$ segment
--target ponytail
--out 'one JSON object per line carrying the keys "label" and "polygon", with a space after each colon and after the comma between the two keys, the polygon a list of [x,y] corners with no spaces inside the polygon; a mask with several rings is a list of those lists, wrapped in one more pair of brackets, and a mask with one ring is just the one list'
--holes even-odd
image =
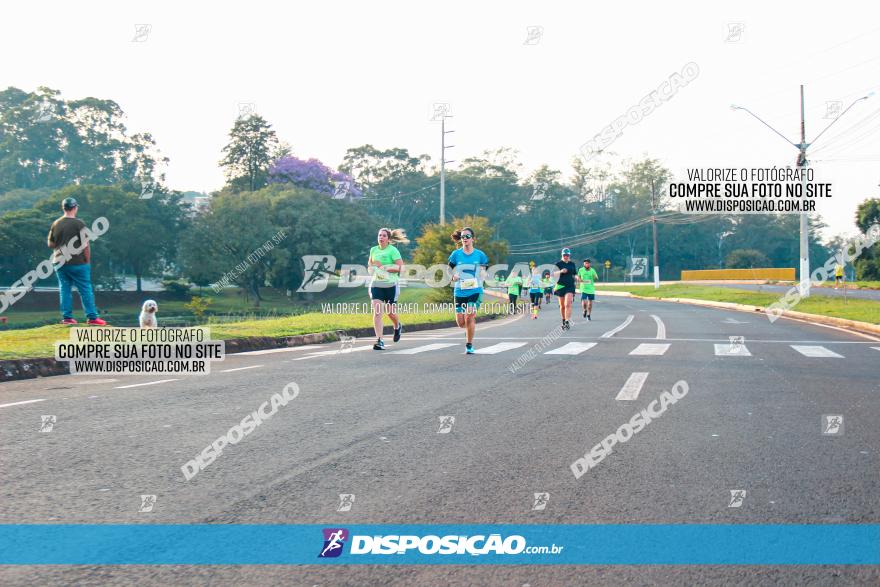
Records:
{"label": "ponytail", "polygon": [[389,242],[392,244],[407,244],[410,242],[408,238],[404,229],[400,228],[395,229],[391,229],[383,227],[379,231],[384,231],[388,234]]}
{"label": "ponytail", "polygon": [[470,227],[465,226],[453,232],[451,235],[452,240],[458,245],[462,244],[461,243],[461,233],[465,231],[470,231],[471,235],[475,237],[475,231]]}

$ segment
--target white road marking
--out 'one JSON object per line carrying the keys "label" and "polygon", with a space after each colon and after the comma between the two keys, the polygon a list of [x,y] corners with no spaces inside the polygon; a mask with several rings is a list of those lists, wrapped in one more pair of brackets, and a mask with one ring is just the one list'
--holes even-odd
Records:
{"label": "white road marking", "polygon": [[605,333],[600,337],[604,338],[609,338],[621,331],[629,325],[634,319],[634,315],[629,315],[625,321],[620,325],[613,329]]}
{"label": "white road marking", "polygon": [[729,344],[714,344],[715,352],[713,353],[717,356],[752,356],[752,355],[745,345],[733,345]]}
{"label": "white road marking", "polygon": [[475,350],[475,354],[497,354],[509,350],[515,349],[526,345],[528,343],[522,342],[503,342],[484,348]]}
{"label": "white road marking", "polygon": [[36,399],[34,400],[29,400],[23,401],[4,404],[0,404],[0,408],[27,404],[39,402],[43,401],[47,401],[44,399]]}
{"label": "white road marking", "polygon": [[178,379],[167,379],[165,380],[161,380],[143,383],[133,384],[122,386],[118,386],[114,389],[124,389],[138,387],[143,386],[147,386],[170,382],[180,380]]}
{"label": "white road marking", "polygon": [[723,319],[722,323],[731,324],[746,324],[751,322],[745,321],[739,321],[733,318],[728,318],[724,320]]}
{"label": "white road marking", "polygon": [[871,347],[872,349],[880,351],[880,347]]}
{"label": "white road marking", "polygon": [[657,356],[664,355],[669,348],[671,344],[642,343],[629,353],[629,355],[650,355]]}
{"label": "white road marking", "polygon": [[310,348],[314,345],[301,345],[303,346],[287,347],[241,352],[229,354],[231,356],[244,356],[259,355],[289,352],[313,350]]}
{"label": "white road marking", "polygon": [[97,380],[75,381],[71,382],[72,384],[77,385],[97,384],[117,382],[119,379],[105,379],[103,380]]}
{"label": "white road marking", "polygon": [[665,325],[660,318],[656,315],[651,315],[657,324],[657,332],[656,339],[662,340],[666,338],[666,330]]}
{"label": "white road marking", "polygon": [[596,346],[598,343],[593,343],[571,342],[552,350],[546,352],[543,354],[572,355],[578,355]]}
{"label": "white road marking", "polygon": [[453,346],[456,346],[457,343],[431,343],[433,344],[424,345],[407,349],[397,351],[393,351],[387,354],[407,354],[409,355],[436,350]]}
{"label": "white road marking", "polygon": [[649,374],[648,372],[634,372],[629,377],[617,395],[615,399],[619,401],[629,401],[636,400]]}
{"label": "white road marking", "polygon": [[291,361],[299,361],[323,356],[339,354],[340,355],[345,355],[354,352],[363,351],[372,349],[372,346],[365,346],[361,347],[357,347],[348,349],[340,349],[316,352],[311,353],[304,357],[300,357],[295,359],[291,359]]}
{"label": "white road marking", "polygon": [[[793,343],[810,344],[859,345],[870,345],[871,343],[863,341],[798,340],[790,339],[781,340],[779,339],[756,339],[750,338],[748,342],[753,343],[784,344],[789,345]],[[525,336],[521,337],[517,336],[500,337],[484,336],[480,336],[478,340],[541,340],[545,336]],[[667,338],[666,341],[673,342],[707,342],[728,341],[728,337],[722,338]],[[603,336],[582,336],[566,335],[560,337],[559,340],[602,340]],[[629,341],[652,341],[657,340],[653,337],[618,337],[618,340]],[[850,334],[860,334],[852,330]]]}
{"label": "white road marking", "polygon": [[265,365],[251,365],[253,366],[249,366],[237,368],[233,368],[219,371],[221,373],[225,373],[244,370],[262,367]]}
{"label": "white road marking", "polygon": [[789,345],[795,350],[806,357],[815,358],[844,358],[843,356],[832,351],[822,346],[798,345]]}

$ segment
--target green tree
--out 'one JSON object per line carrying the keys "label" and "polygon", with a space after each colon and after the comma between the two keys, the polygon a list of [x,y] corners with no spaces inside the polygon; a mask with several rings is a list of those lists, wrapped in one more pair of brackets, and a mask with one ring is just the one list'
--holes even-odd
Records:
{"label": "green tree", "polygon": [[[876,243],[862,252],[860,256],[855,260],[856,278],[862,280],[880,280],[880,243]],[[866,233],[873,224],[880,223],[880,199],[875,198],[863,201],[857,208],[855,218],[856,224],[862,233]]]}
{"label": "green tree", "polygon": [[[192,234],[187,235],[182,252],[182,265],[190,269],[197,264],[194,259],[204,260],[210,269],[210,275],[216,279],[228,276],[229,282],[240,286],[259,308],[261,298],[260,289],[265,283],[268,272],[278,255],[278,251],[272,250],[264,253],[263,247],[279,229],[272,216],[269,199],[264,191],[239,193],[225,192],[213,196],[209,211],[196,217],[193,223]],[[206,275],[186,275],[198,284]]]}
{"label": "green tree", "polygon": [[[301,285],[305,269],[302,259],[303,255],[334,255],[339,265],[344,263],[366,265],[370,249],[376,242],[376,232],[383,224],[359,204],[330,198],[325,194],[301,188],[283,188],[276,186],[262,191],[269,197],[272,218],[276,225],[287,236],[277,245],[278,257],[268,274],[270,282],[275,286],[295,290]],[[402,255],[407,255],[406,247],[400,246]]]}
{"label": "green tree", "polygon": [[[467,215],[462,217],[454,218],[448,224],[442,225],[438,223],[424,225],[422,234],[416,239],[417,245],[413,254],[413,263],[422,265],[427,268],[433,265],[447,265],[449,256],[457,247],[451,236],[454,231],[465,226],[473,228],[475,239],[475,248],[482,250],[489,259],[490,265],[502,262],[507,257],[507,242],[495,239],[495,230],[490,224],[488,219],[483,217]],[[438,302],[450,302],[454,291],[450,288],[436,291],[431,300]]]}
{"label": "green tree", "polygon": [[357,183],[365,188],[374,187],[384,182],[391,182],[398,181],[407,176],[422,172],[425,163],[431,158],[427,155],[413,156],[404,148],[392,148],[384,150],[379,149],[369,144],[358,147],[349,148],[346,152],[339,170],[353,177]]}
{"label": "green tree", "polygon": [[148,133],[130,134],[124,124],[124,113],[115,101],[88,97],[76,100],[63,100],[57,90],[41,86],[34,92],[26,92],[17,88],[10,87],[0,92],[0,192],[21,188],[28,189],[57,188],[74,183],[104,185],[162,178],[157,168],[168,160],[160,156],[153,139]]}
{"label": "green tree", "polygon": [[0,284],[9,285],[19,279],[26,273],[32,270],[42,261],[49,258],[51,251],[47,247],[46,239],[51,221],[50,216],[44,212],[33,209],[8,212],[0,216]]}
{"label": "green tree", "polygon": [[224,156],[219,164],[224,168],[229,186],[235,191],[255,191],[265,186],[268,178],[268,170],[274,156],[282,151],[277,150],[278,142],[275,132],[267,121],[257,114],[238,118],[229,134],[230,141],[223,149]]}
{"label": "green tree", "polygon": [[0,194],[0,213],[31,208],[38,202],[46,198],[53,190],[49,188],[42,188],[34,190],[17,188],[4,193]]}
{"label": "green tree", "polygon": [[117,270],[131,271],[136,279],[136,288],[138,292],[142,291],[142,278],[159,274],[175,256],[178,237],[185,226],[187,209],[182,203],[180,194],[164,192],[161,188],[155,188],[153,198],[141,199],[139,189],[114,186],[73,185],[58,191],[37,206],[49,215],[55,211],[60,216],[60,202],[67,197],[74,197],[79,205],[79,216],[89,225],[98,217],[107,217],[110,229],[95,242],[101,246],[101,255],[93,254],[93,271],[99,273],[94,281],[99,282],[111,276],[110,261]]}
{"label": "green tree", "polygon": [[765,268],[770,267],[770,262],[767,256],[760,251],[753,249],[737,249],[729,253],[726,259],[725,263],[728,268],[735,269],[742,269]]}

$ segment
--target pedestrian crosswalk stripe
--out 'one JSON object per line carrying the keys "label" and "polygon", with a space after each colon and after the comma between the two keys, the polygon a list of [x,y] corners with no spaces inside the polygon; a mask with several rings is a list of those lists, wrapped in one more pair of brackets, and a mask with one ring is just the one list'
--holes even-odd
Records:
{"label": "pedestrian crosswalk stripe", "polygon": [[329,350],[309,353],[308,356],[291,359],[291,361],[299,361],[319,357],[331,355],[344,355],[353,352],[365,351],[372,349],[372,346],[362,346],[358,347],[353,347],[343,348],[341,347],[333,350]]}
{"label": "pedestrian crosswalk stripe", "polygon": [[495,354],[525,346],[527,342],[503,342],[491,346],[475,350],[476,354]]}
{"label": "pedestrian crosswalk stripe", "polygon": [[844,358],[843,356],[832,351],[822,346],[804,345],[791,345],[792,348],[803,355],[812,358]]}
{"label": "pedestrian crosswalk stripe", "polygon": [[573,355],[577,355],[586,351],[596,346],[598,343],[591,343],[571,342],[552,350],[546,352],[543,354]]}
{"label": "pedestrian crosswalk stripe", "polygon": [[739,345],[727,343],[728,344],[715,344],[714,347],[716,356],[739,356],[750,357],[752,355],[745,345]]}
{"label": "pedestrian crosswalk stripe", "polygon": [[615,399],[619,401],[629,401],[636,400],[649,374],[648,372],[634,372],[629,377],[617,395]]}
{"label": "pedestrian crosswalk stripe", "polygon": [[664,355],[669,348],[671,344],[651,343],[642,343],[629,353],[629,355]]}
{"label": "pedestrian crosswalk stripe", "polygon": [[407,349],[397,351],[393,351],[387,354],[407,354],[409,355],[436,350],[448,347],[454,346],[458,343],[434,343]]}

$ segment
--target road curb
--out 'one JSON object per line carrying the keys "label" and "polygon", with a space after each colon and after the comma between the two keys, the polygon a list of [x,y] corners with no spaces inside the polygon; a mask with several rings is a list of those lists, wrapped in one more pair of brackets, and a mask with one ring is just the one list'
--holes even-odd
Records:
{"label": "road curb", "polygon": [[[880,336],[880,325],[847,319],[833,317],[788,310],[782,310],[780,317],[816,324],[831,326],[864,334]],[[765,307],[725,302],[684,298],[669,298],[641,296],[627,292],[604,292],[603,295],[609,295],[636,298],[638,299],[680,303],[752,313],[758,312],[767,315],[767,311]]]}
{"label": "road curb", "polygon": [[[311,333],[284,337],[248,337],[225,340],[226,355],[250,351],[318,344],[339,341],[341,335],[357,337],[374,337],[373,327]],[[30,379],[69,374],[69,365],[67,361],[60,362],[52,358],[33,358],[0,360],[0,383],[9,381]],[[447,328],[456,326],[455,321],[444,321],[442,322],[415,324],[409,325],[404,322],[404,332],[411,332]],[[506,316],[493,314],[477,317],[478,323],[499,319]]]}

